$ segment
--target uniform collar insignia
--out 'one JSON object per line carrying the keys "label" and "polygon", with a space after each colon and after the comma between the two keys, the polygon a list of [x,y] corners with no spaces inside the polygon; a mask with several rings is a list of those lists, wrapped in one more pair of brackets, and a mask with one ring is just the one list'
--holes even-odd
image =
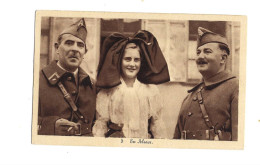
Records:
{"label": "uniform collar insignia", "polygon": [[42,70],[44,74],[48,80],[51,85],[55,85],[59,80],[66,72],[66,71],[62,69],[57,65],[57,61],[53,61],[46,67],[42,69],[44,70]]}
{"label": "uniform collar insignia", "polygon": [[[48,80],[51,85],[56,85],[57,83],[64,74],[68,73],[68,72],[62,69],[57,65],[57,61],[52,61],[49,65],[42,70],[45,76]],[[92,86],[94,85],[94,79],[90,78],[90,76],[80,67],[79,66],[78,73],[79,79],[79,83],[85,82]]]}
{"label": "uniform collar insignia", "polygon": [[57,72],[53,73],[48,79],[50,81],[55,81],[60,78],[60,77]]}

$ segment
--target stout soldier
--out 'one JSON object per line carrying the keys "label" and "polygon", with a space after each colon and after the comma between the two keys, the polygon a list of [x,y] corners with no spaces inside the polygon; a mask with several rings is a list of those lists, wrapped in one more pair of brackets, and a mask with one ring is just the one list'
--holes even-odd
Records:
{"label": "stout soldier", "polygon": [[85,42],[87,34],[87,31],[84,19],[80,19],[80,20],[68,27],[59,35],[55,48],[58,55],[58,61],[52,61],[48,66],[41,70],[40,74],[39,89],[39,100],[38,123],[38,134],[43,135],[91,135],[91,128],[95,113],[96,95],[95,88],[89,76],[79,67],[87,50]]}
{"label": "stout soldier", "polygon": [[188,90],[189,94],[184,100],[180,112],[179,117],[174,136],[175,139],[186,139],[209,140],[223,140],[230,141],[228,140],[236,141],[238,137],[237,135],[238,127],[238,79],[225,70],[228,56],[230,52],[226,38],[223,36],[215,33],[203,28],[199,27],[198,30],[197,55],[196,61],[197,67],[203,77],[203,81],[190,90]]}

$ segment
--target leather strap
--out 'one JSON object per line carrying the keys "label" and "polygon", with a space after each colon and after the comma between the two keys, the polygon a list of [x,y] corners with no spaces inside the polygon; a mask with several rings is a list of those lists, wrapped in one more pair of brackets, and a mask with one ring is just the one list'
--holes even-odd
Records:
{"label": "leather strap", "polygon": [[198,102],[200,106],[201,111],[203,115],[204,120],[206,124],[210,129],[214,129],[214,127],[211,121],[210,120],[204,104],[203,101],[202,93],[201,92],[203,89],[203,87],[200,87],[197,93],[198,101]]}
{"label": "leather strap", "polygon": [[76,115],[74,116],[78,118],[77,119],[85,123],[86,119],[85,121],[85,118],[78,109],[71,97],[69,93],[67,91],[63,84],[60,82],[58,82],[58,85],[60,89],[63,94],[66,101],[67,101],[71,108],[73,113]]}

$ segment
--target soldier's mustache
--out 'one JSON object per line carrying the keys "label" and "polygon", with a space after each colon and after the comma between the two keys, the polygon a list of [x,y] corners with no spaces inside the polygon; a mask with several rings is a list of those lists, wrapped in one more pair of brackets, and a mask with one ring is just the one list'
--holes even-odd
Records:
{"label": "soldier's mustache", "polygon": [[200,59],[195,62],[198,64],[207,64],[208,62],[206,60]]}
{"label": "soldier's mustache", "polygon": [[78,53],[80,52],[74,51],[70,51],[68,55],[69,58],[77,58],[78,59],[80,54]]}

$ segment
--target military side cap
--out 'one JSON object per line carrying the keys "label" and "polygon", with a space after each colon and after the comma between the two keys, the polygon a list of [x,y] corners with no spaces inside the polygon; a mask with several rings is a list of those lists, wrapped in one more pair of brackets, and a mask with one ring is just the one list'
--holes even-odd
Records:
{"label": "military side cap", "polygon": [[221,43],[227,46],[228,50],[229,48],[228,43],[226,38],[223,36],[219,34],[213,32],[207,29],[200,27],[199,26],[198,31],[197,48],[207,43]]}
{"label": "military side cap", "polygon": [[61,33],[59,36],[59,37],[64,34],[68,34],[75,35],[73,36],[80,38],[85,44],[87,33],[86,25],[83,17],[82,19],[81,19],[70,26],[63,31]]}

